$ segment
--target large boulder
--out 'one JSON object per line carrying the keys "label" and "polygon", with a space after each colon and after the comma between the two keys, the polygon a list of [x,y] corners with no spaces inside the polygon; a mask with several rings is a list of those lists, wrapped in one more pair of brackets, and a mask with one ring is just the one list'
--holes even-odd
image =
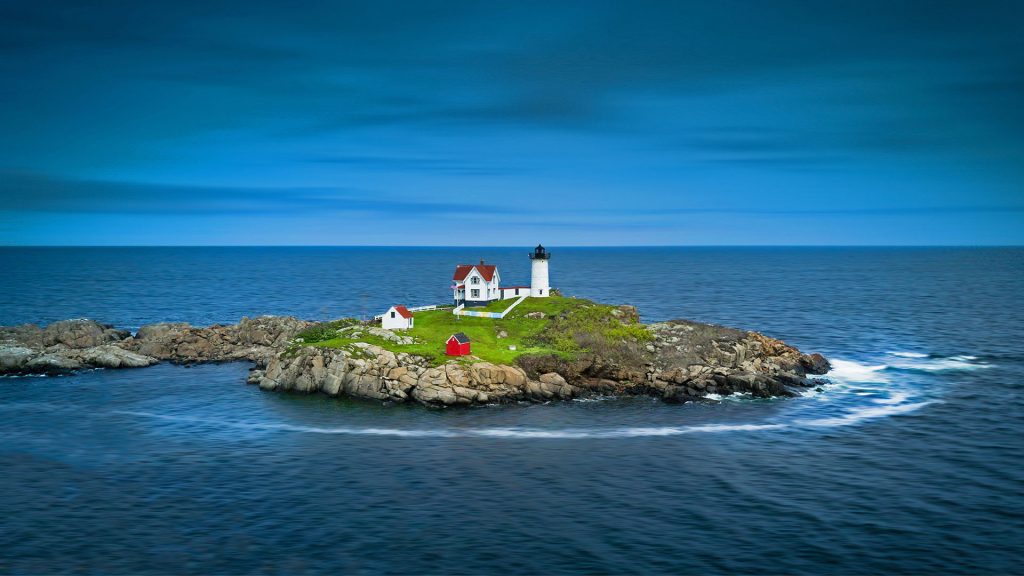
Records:
{"label": "large boulder", "polygon": [[110,325],[104,325],[92,320],[84,319],[78,319],[55,322],[46,327],[42,333],[42,346],[49,346],[62,344],[70,348],[79,349],[89,348],[112,342],[120,341],[130,336],[130,332],[125,330],[116,330]]}
{"label": "large boulder", "polygon": [[33,358],[24,366],[25,372],[36,374],[47,374],[51,375],[62,374],[78,370],[85,366],[76,358],[54,353],[47,353]]}
{"label": "large boulder", "polygon": [[820,354],[814,353],[809,355],[805,355],[801,357],[801,363],[805,368],[807,373],[818,375],[826,374],[831,368],[831,364]]}
{"label": "large boulder", "polygon": [[5,345],[0,347],[0,374],[21,372],[36,354],[35,350],[21,346],[11,346]]}
{"label": "large boulder", "polygon": [[86,350],[82,355],[83,361],[95,367],[110,368],[133,368],[149,366],[158,363],[158,359],[134,353],[114,345],[105,345]]}

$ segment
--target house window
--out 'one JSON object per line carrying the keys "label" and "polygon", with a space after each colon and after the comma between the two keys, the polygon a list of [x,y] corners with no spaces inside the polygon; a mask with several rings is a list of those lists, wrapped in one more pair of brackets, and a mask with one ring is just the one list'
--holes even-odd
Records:
{"label": "house window", "polygon": [[519,294],[519,289],[517,289],[519,288],[515,289],[515,295],[518,296]]}
{"label": "house window", "polygon": [[475,276],[471,278],[471,284],[479,284],[479,282],[480,278]]}
{"label": "house window", "polygon": [[478,298],[480,293],[480,290],[478,289],[475,289],[471,290],[471,296],[474,298]]}
{"label": "house window", "polygon": [[396,317],[396,314],[393,310],[390,314],[391,319]]}

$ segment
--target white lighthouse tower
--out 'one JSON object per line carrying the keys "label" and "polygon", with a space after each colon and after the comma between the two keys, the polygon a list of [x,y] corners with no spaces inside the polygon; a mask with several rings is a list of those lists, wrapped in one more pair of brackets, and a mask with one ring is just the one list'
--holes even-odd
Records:
{"label": "white lighthouse tower", "polygon": [[542,245],[538,245],[534,251],[529,256],[532,262],[532,266],[530,295],[533,297],[548,297],[550,292],[548,266],[548,262],[550,255]]}

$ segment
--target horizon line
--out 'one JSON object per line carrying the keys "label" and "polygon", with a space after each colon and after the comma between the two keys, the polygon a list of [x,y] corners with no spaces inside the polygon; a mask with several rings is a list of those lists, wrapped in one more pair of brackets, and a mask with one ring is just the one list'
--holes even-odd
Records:
{"label": "horizon line", "polygon": [[[44,244],[26,245],[14,244],[10,245],[0,245],[0,249],[37,248],[449,248],[454,249],[473,248],[533,248],[527,245],[450,245],[416,244],[228,244]],[[547,246],[557,248],[1024,248],[1024,244],[629,244],[615,245],[561,244],[550,244]]]}

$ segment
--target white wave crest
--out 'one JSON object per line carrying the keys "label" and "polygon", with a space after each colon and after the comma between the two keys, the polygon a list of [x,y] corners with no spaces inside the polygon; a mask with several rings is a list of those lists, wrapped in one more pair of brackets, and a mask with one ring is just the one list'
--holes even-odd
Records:
{"label": "white wave crest", "polygon": [[587,397],[579,398],[575,398],[571,401],[579,403],[589,403],[610,401],[620,399],[616,396],[604,395],[598,395],[596,396]]}
{"label": "white wave crest", "polygon": [[721,425],[709,425],[678,427],[631,427],[600,430],[588,429],[573,429],[551,430],[520,428],[496,428],[474,429],[464,431],[467,436],[510,438],[561,438],[568,439],[591,438],[626,438],[664,436],[672,436],[696,433],[710,433],[740,431],[755,431],[787,428],[786,424],[744,424],[728,425]]}
{"label": "white wave crest", "polygon": [[852,425],[866,419],[878,418],[909,413],[917,410],[936,401],[923,401],[909,404],[889,404],[858,409],[841,416],[796,421],[795,424],[799,426],[824,427],[835,427]]}
{"label": "white wave crest", "polygon": [[113,413],[171,421],[259,431],[263,430],[268,431],[277,430],[304,433],[354,435],[398,436],[403,437],[456,437],[460,435],[456,432],[447,430],[417,430],[386,428],[321,427],[297,425],[278,423],[255,423],[235,421],[227,421],[187,416],[168,415],[145,412],[129,411],[113,411]]}
{"label": "white wave crest", "polygon": [[954,356],[943,358],[916,359],[904,361],[897,361],[892,363],[891,368],[897,370],[908,370],[932,372],[945,371],[967,371],[990,368],[990,364],[977,362],[977,356]]}
{"label": "white wave crest", "polygon": [[903,392],[893,392],[886,398],[877,398],[872,401],[878,404],[900,404],[908,399],[908,395]]}
{"label": "white wave crest", "polygon": [[564,439],[605,438],[623,438],[669,436],[697,433],[712,433],[736,431],[755,431],[787,428],[786,424],[722,424],[676,427],[631,427],[604,429],[554,429],[522,428],[482,428],[425,430],[365,427],[321,427],[274,423],[254,423],[234,421],[223,421],[204,418],[133,411],[112,411],[118,414],[194,424],[243,429],[272,431],[277,430],[302,433],[410,437],[432,437],[445,438],[468,437],[495,438],[541,438]]}
{"label": "white wave crest", "polygon": [[876,365],[868,365],[849,360],[833,359],[831,361],[832,368],[825,377],[836,381],[849,382],[864,382],[885,383],[889,381],[887,375],[881,372],[889,366],[884,364]]}

